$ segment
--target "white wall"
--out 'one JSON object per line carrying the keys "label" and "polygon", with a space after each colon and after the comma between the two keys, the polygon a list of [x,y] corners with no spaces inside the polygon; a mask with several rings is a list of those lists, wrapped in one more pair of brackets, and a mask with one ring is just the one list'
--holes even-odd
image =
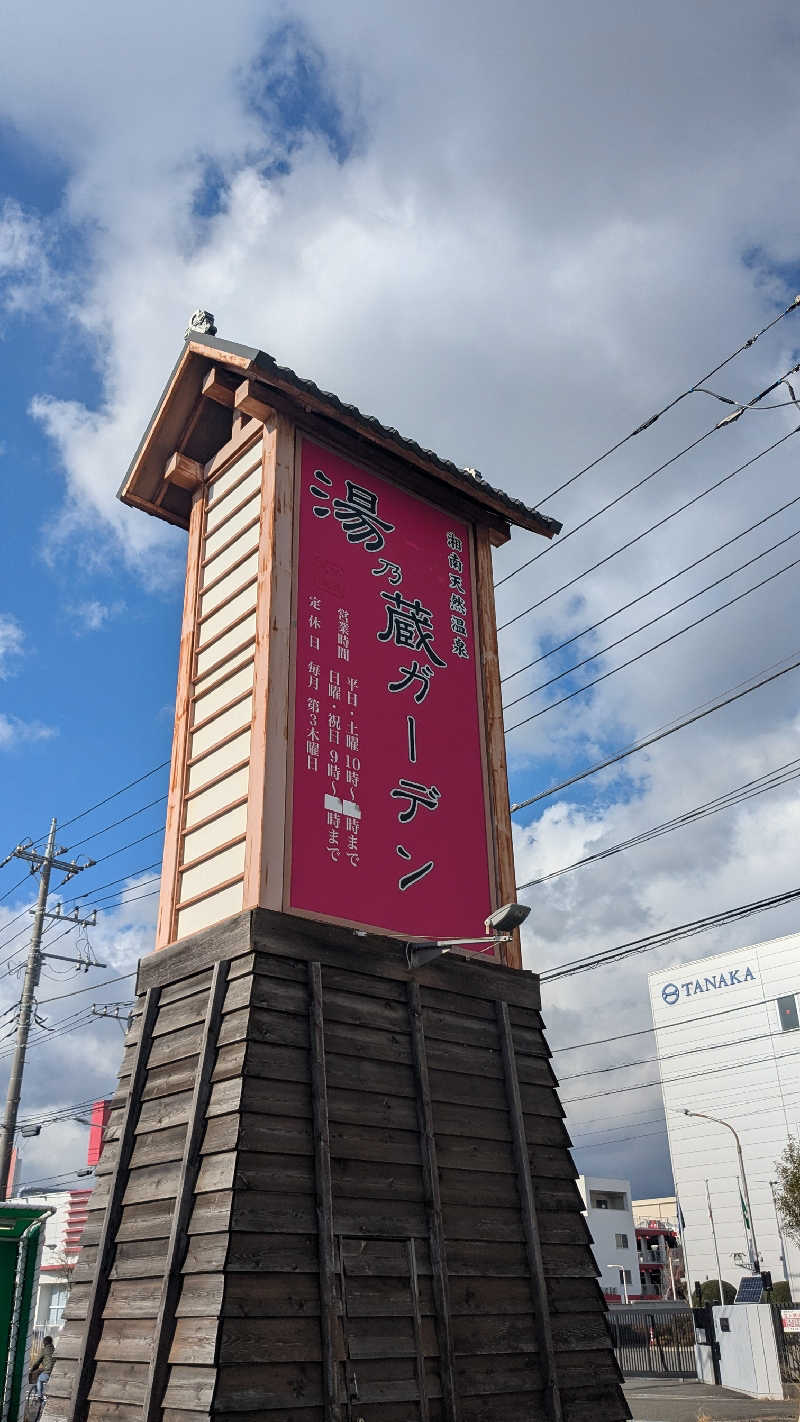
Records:
{"label": "white wall", "polygon": [[[735,1304],[713,1309],[716,1333],[720,1346],[720,1369],[722,1385],[758,1398],[783,1398],[783,1388],[770,1305],[763,1304]],[[728,1320],[729,1331],[722,1331],[721,1318]]]}
{"label": "white wall", "polygon": [[[630,1184],[629,1180],[580,1176],[577,1183],[584,1202],[586,1219],[593,1241],[593,1250],[600,1274],[601,1288],[607,1292],[613,1288],[621,1292],[618,1269],[623,1268],[630,1272],[629,1293],[637,1295],[641,1292],[641,1285],[634,1223],[631,1202]],[[596,1208],[591,1205],[592,1196],[600,1195],[609,1198],[621,1194],[624,1198],[624,1208]],[[625,1235],[628,1247],[619,1246],[616,1235]]]}
{"label": "white wall", "polygon": [[[800,1031],[782,1032],[775,997],[796,992],[800,1005],[800,933],[689,963],[650,975],[650,991],[675,1186],[685,1221],[686,1272],[692,1283],[717,1276],[704,1182],[708,1178],[723,1277],[735,1286],[746,1267],[733,1262],[733,1253],[747,1253],[746,1232],[740,1204],[736,1144],[731,1132],[708,1121],[681,1115],[683,1109],[708,1113],[729,1122],[740,1135],[761,1262],[777,1282],[784,1277],[776,1217],[768,1182],[775,1177],[774,1165],[790,1135],[800,1136]],[[785,1242],[793,1297],[800,1298],[800,1249]]]}

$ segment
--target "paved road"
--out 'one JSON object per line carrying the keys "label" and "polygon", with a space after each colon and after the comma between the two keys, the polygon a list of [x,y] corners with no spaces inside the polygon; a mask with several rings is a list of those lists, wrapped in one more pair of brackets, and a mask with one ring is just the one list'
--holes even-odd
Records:
{"label": "paved road", "polygon": [[625,1384],[625,1393],[635,1422],[696,1422],[704,1413],[710,1422],[798,1422],[800,1415],[800,1401],[772,1402],[755,1400],[727,1389],[704,1385],[694,1381],[678,1381],[647,1378],[632,1380]]}

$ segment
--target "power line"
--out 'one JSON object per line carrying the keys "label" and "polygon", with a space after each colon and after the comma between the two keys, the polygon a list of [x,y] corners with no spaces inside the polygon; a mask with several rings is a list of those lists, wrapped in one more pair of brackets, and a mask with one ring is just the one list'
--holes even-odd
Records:
{"label": "power line", "polygon": [[684,827],[789,783],[800,776],[800,757],[737,787],[714,799],[604,849],[591,854],[560,868],[516,886],[517,892],[548,882],[580,867],[599,862],[626,850]]}
{"label": "power line", "polygon": [[[619,637],[614,641],[505,704],[503,709],[507,710],[601,657],[692,602],[800,535],[799,528],[745,562],[649,620]],[[539,714],[578,694],[665,645],[756,591],[798,565],[800,559],[796,559],[774,572],[640,653],[635,657],[572,692],[569,696],[548,705]]]}
{"label": "power line", "polygon": [[138,816],[154,806],[161,803],[166,799],[166,795],[161,795],[129,814],[120,818],[71,845],[72,850],[100,836]]}
{"label": "power line", "polygon": [[706,1052],[723,1049],[737,1048],[742,1045],[771,1038],[773,1034],[768,1031],[757,1033],[731,1041],[708,1043],[700,1047],[691,1047],[675,1052],[663,1054],[622,1063],[601,1066],[559,1077],[559,1085],[571,1080],[628,1069],[640,1066],[673,1060],[686,1055],[693,1055],[698,1052]]}
{"label": "power line", "polygon": [[[170,760],[165,760],[102,799],[62,823],[60,827],[62,830],[90,814],[123,794],[128,790],[148,779],[170,765]],[[39,843],[45,836],[41,836],[35,843]]]}
{"label": "power line", "polygon": [[[553,1055],[563,1052],[588,1048],[601,1045],[607,1045],[639,1036],[653,1033],[657,1030],[653,1025],[649,1027],[615,1035],[601,1039],[595,1039],[558,1048],[551,1048]],[[761,1006],[768,1006],[778,1001],[777,996],[759,1000],[757,1003],[746,1003],[704,1014],[703,1022]],[[679,1018],[660,1025],[657,1031],[665,1031],[689,1025],[696,1025],[696,1019],[686,1018]]]}
{"label": "power line", "polygon": [[780,670],[762,678],[746,689],[726,696],[722,699],[708,704],[701,709],[635,743],[602,762],[590,767],[523,801],[511,805],[510,812],[514,813],[575,784],[584,779],[603,770],[644,749],[731,704],[798,668],[800,664],[799,658]]}
{"label": "power line", "polygon": [[[736,1062],[714,1067],[707,1067],[703,1069],[664,1079],[659,1077],[652,1081],[619,1087],[610,1088],[582,1096],[570,1098],[561,1098],[561,1104],[565,1107],[588,1100],[629,1093],[634,1091],[667,1086],[680,1082],[732,1070],[753,1064],[749,1062]],[[782,1054],[784,1058],[800,1054],[800,1049]]]}
{"label": "power line", "polygon": [[689,444],[598,509],[571,529],[559,539],[558,544],[549,543],[524,563],[506,574],[495,583],[496,588],[543,557],[555,547],[562,547],[565,541],[579,532],[607,512],[688,453],[693,451],[711,435],[720,429],[730,424],[784,382],[788,376],[800,370],[800,364],[792,367],[781,377],[754,397],[744,408],[740,408],[736,415],[724,417]]}
{"label": "power line", "polygon": [[537,504],[545,503],[590,471],[631,440],[651,427],[664,415],[692,394],[698,392],[698,387],[709,380],[775,326],[800,305],[799,294],[784,311],[753,335],[724,360],[704,375],[696,382],[678,395],[621,439],[538,501]]}
{"label": "power line", "polygon": [[61,1001],[89,992],[96,992],[107,986],[136,977],[136,970],[129,973],[115,976],[97,984],[91,984],[81,989],[47,998],[37,1000],[37,1008],[48,1004]]}
{"label": "power line", "polygon": [[553,981],[584,971],[588,971],[667,944],[702,933],[720,925],[738,921],[751,915],[790,903],[800,898],[800,887],[726,910],[627,942],[610,949],[562,964],[541,974],[540,982]]}
{"label": "power line", "polygon": [[765,516],[645,591],[592,624],[544,652],[523,666],[501,677],[501,684],[509,681],[594,631],[705,562],[714,556],[779,515],[787,509],[800,501],[799,494]]}
{"label": "power line", "polygon": [[137,845],[153,837],[164,833],[165,824],[161,824],[154,830],[134,840],[129,842],[109,853],[98,858],[94,863],[98,865],[122,853],[128,849]]}
{"label": "power line", "polygon": [[659,519],[603,557],[506,621],[498,625],[499,632],[512,625],[531,612],[535,611],[560,593],[581,582],[590,574],[606,564],[648,536],[755,464],[769,453],[785,443],[800,431],[799,425],[708,486],[666,515]]}
{"label": "power line", "polygon": [[0,898],[0,904],[8,898],[19,888],[28,881],[30,875],[27,874],[9,888]]}

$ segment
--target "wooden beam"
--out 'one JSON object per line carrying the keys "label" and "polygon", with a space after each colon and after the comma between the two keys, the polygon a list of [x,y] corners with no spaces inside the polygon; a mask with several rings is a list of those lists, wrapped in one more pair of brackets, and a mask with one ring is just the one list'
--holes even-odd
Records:
{"label": "wooden beam", "polygon": [[411,1237],[407,1242],[407,1252],[410,1287],[414,1312],[413,1317],[413,1324],[415,1344],[417,1381],[419,1396],[420,1422],[429,1422],[430,1417],[425,1366],[425,1357],[422,1330],[421,1305],[418,1274],[416,1258],[415,1240]]}
{"label": "wooden beam", "polygon": [[311,1049],[311,1082],[314,1137],[316,1206],[320,1287],[320,1320],[322,1340],[325,1422],[341,1422],[342,1414],[339,1397],[339,1372],[336,1354],[337,1317],[335,1291],[336,1274],[333,1229],[333,1206],[323,1012],[322,972],[319,960],[308,963],[310,1045]]}
{"label": "wooden beam", "polygon": [[187,554],[187,567],[178,668],[178,677],[164,845],[161,874],[158,918],[155,947],[164,948],[173,941],[180,855],[181,834],[186,803],[187,769],[186,762],[190,740],[190,726],[192,710],[192,684],[199,598],[199,572],[203,538],[205,510],[204,491],[199,487],[193,498]]}
{"label": "wooden beam", "polygon": [[139,1028],[139,1038],[136,1044],[127,1097],[120,1129],[116,1165],[110,1184],[108,1198],[100,1232],[93,1278],[73,1384],[70,1412],[71,1422],[85,1422],[88,1410],[88,1398],[94,1371],[95,1353],[102,1327],[102,1317],[108,1294],[112,1259],[122,1212],[122,1201],[127,1185],[142,1092],[145,1080],[152,1033],[158,1011],[161,988],[152,986],[147,992]]}
{"label": "wooden beam", "polygon": [[506,1088],[518,1185],[535,1316],[535,1327],[539,1349],[541,1371],[544,1383],[545,1405],[549,1422],[562,1422],[563,1416],[558,1380],[543,1257],[536,1210],[517,1067],[508,1003],[498,1000],[495,1005],[502,1050]]}
{"label": "wooden beam", "polygon": [[224,380],[218,367],[212,366],[203,379],[201,388],[202,395],[218,403],[230,408],[234,407],[234,385],[228,383]]}
{"label": "wooden beam", "polygon": [[234,399],[234,407],[237,412],[253,417],[264,423],[274,417],[275,412],[274,407],[259,396],[256,382],[250,379],[245,379],[236,388]]}
{"label": "wooden beam", "polygon": [[176,450],[164,465],[162,489],[165,485],[173,484],[192,492],[203,480],[203,466],[196,461]]}
{"label": "wooden beam", "polygon": [[418,1121],[425,1193],[428,1216],[434,1299],[439,1344],[441,1384],[444,1422],[457,1422],[453,1344],[450,1323],[449,1290],[444,1226],[432,1104],[423,1021],[421,994],[417,982],[411,981],[406,985],[414,1064]]}
{"label": "wooden beam", "polygon": [[161,1293],[155,1327],[153,1351],[149,1366],[142,1407],[142,1422],[159,1422],[162,1413],[169,1355],[175,1328],[175,1316],[182,1279],[181,1273],[188,1242],[187,1229],[194,1201],[194,1193],[200,1162],[200,1150],[211,1089],[211,1080],[216,1058],[216,1049],[228,976],[228,961],[215,963],[209,991],[179,1178],[177,1195],[165,1257]]}
{"label": "wooden beam", "polygon": [[[498,905],[516,901],[516,880],[508,784],[504,726],[497,637],[490,535],[485,528],[477,527],[475,531],[477,608],[481,661],[487,761],[490,801],[490,821],[494,844],[495,873],[498,893]],[[522,960],[519,930],[515,930],[510,943],[501,946],[501,959],[507,966],[522,969]]]}

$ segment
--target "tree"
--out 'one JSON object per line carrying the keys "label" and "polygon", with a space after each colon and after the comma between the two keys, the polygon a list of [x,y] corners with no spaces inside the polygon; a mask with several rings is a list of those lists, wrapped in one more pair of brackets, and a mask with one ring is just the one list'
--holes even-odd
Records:
{"label": "tree", "polygon": [[[709,1304],[715,1305],[719,1304],[719,1283],[715,1278],[704,1281],[701,1286],[700,1281],[696,1281],[692,1302],[694,1307],[700,1307]],[[735,1300],[736,1290],[727,1280],[722,1281],[723,1300],[725,1304],[730,1304]]]}
{"label": "tree", "polygon": [[800,1244],[800,1141],[790,1137],[782,1154],[775,1164],[777,1187],[775,1194],[776,1207],[785,1233],[796,1242]]}

